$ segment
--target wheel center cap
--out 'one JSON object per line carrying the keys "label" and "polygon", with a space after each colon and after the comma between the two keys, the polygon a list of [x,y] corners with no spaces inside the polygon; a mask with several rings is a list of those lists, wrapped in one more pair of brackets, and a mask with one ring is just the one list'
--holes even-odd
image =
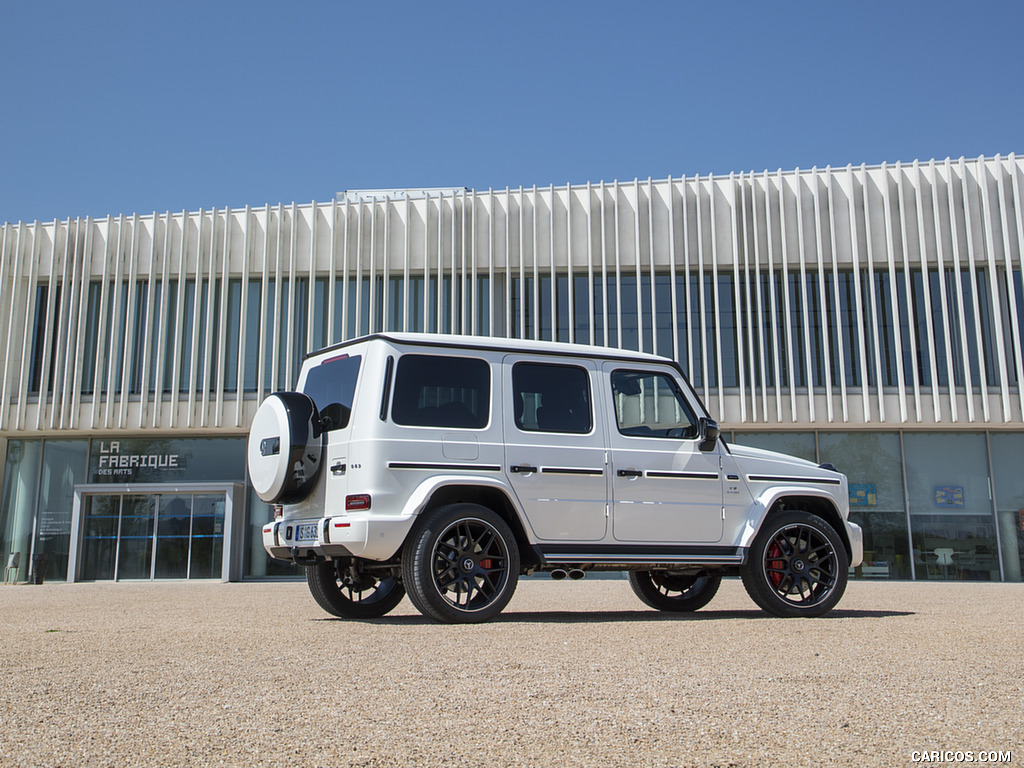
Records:
{"label": "wheel center cap", "polygon": [[806,568],[804,561],[800,559],[797,559],[792,562],[792,568],[796,571],[801,572]]}
{"label": "wheel center cap", "polygon": [[472,571],[475,567],[475,563],[473,559],[469,557],[465,557],[462,561],[461,566],[462,570],[466,572]]}

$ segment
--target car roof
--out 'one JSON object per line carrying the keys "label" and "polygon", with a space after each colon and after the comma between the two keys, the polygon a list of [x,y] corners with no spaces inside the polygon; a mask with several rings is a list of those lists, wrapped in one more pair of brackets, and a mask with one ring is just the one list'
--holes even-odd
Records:
{"label": "car roof", "polygon": [[526,339],[446,334],[384,332],[356,338],[310,353],[306,357],[313,357],[328,352],[378,339],[400,345],[489,350],[516,353],[545,354],[594,358],[625,359],[655,363],[667,363],[675,365],[675,361],[668,357],[626,349],[593,345]]}

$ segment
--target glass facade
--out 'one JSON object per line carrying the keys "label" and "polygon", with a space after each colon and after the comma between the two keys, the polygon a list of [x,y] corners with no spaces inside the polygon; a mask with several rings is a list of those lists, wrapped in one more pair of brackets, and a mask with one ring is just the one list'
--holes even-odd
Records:
{"label": "glass facade", "polygon": [[264,502],[250,489],[247,495],[244,535],[244,567],[243,572],[246,578],[298,577],[304,574],[301,566],[293,565],[284,561],[269,558],[262,545],[262,527],[273,520],[273,508]]}
{"label": "glass facade", "polygon": [[930,433],[926,434],[907,434],[903,440],[907,466],[907,483],[915,566],[918,578],[935,579],[963,578],[983,580],[999,580],[1000,572],[985,434]]}
{"label": "glass facade", "polygon": [[997,528],[1000,540],[1001,560],[1006,581],[1021,582],[1024,569],[1024,474],[1021,470],[1024,456],[1024,433],[993,433],[989,439],[997,515]]}
{"label": "glass facade", "polygon": [[8,576],[18,581],[26,580],[30,571],[30,562],[37,505],[42,448],[42,441],[9,440],[7,444],[2,501],[0,508],[0,553],[7,564],[13,555],[18,564],[16,570]]}
{"label": "glass facade", "polygon": [[857,570],[857,575],[866,578],[892,578],[909,579],[911,575],[909,538],[907,533],[900,437],[897,433],[823,433],[818,436],[821,460],[832,463],[847,475],[850,486],[850,504],[851,520],[861,526],[865,531],[864,562]]}
{"label": "glass facade", "polygon": [[45,556],[47,561],[46,576],[52,578],[60,578],[67,572],[70,548],[71,512],[75,485],[84,482],[88,440],[70,441],[45,441],[43,445],[43,457],[40,481],[39,501],[33,557]]}
{"label": "glass facade", "polygon": [[[204,283],[197,296],[195,280],[188,280],[180,302],[176,280],[152,292],[144,283],[88,287],[85,338],[108,347],[85,359],[79,388],[82,395],[150,392],[239,391],[254,393],[264,386],[285,390],[296,381],[304,351],[378,330],[449,333],[472,332],[471,302],[479,301],[477,333],[490,334],[490,306],[495,295],[507,301],[510,311],[495,324],[495,335],[554,341],[589,341],[591,316],[595,343],[671,356],[679,361],[694,387],[740,387],[742,366],[746,380],[774,382],[778,387],[883,386],[959,387],[978,381],[1016,386],[1017,365],[1009,364],[1005,383],[996,364],[991,287],[987,273],[931,272],[910,269],[910,291],[904,273],[879,270],[857,277],[847,270],[763,273],[753,285],[728,273],[713,276],[654,274],[604,276],[590,288],[588,280],[562,272],[532,277],[527,269],[494,279],[478,277],[475,296],[464,296],[460,281],[414,278],[380,277],[371,292],[370,280],[337,279],[333,285],[337,310],[333,325],[325,319],[329,280],[316,277],[311,297],[308,278],[262,282],[255,278],[246,282],[247,325],[241,327],[242,281]],[[54,325],[46,285],[37,287],[29,391],[35,394],[53,387],[40,379],[45,369],[52,380],[59,345],[45,343],[45,329]],[[147,338],[156,338],[161,329],[182,339],[182,349],[168,345],[143,377]],[[144,321],[133,324],[127,343],[112,342],[120,312],[125,312],[132,292]],[[750,322],[771,329],[771,338],[754,340]],[[778,306],[773,315],[771,296],[788,296],[788,313]],[[855,310],[855,292],[867,305],[863,323]],[[1013,333],[1007,333],[1006,352],[1014,358]],[[266,338],[266,324],[279,329],[276,340]],[[678,333],[671,332],[673,295]],[[261,319],[261,295],[266,292],[266,317]],[[268,380],[260,381],[261,371],[277,372]],[[105,316],[98,307],[109,293]],[[1011,283],[1020,283],[1020,273],[1013,273]],[[409,312],[401,311],[407,293]],[[228,311],[220,312],[223,293]],[[1024,324],[1024,305],[1017,322]],[[146,311],[150,292],[154,306]],[[226,327],[217,326],[223,313]]]}
{"label": "glass facade", "polygon": [[[1020,472],[1024,432],[793,432],[726,432],[729,441],[835,465],[849,477],[851,519],[864,529],[865,560],[851,574],[857,579],[893,579],[1022,581],[1024,566],[1024,473]],[[0,501],[0,553],[6,563],[17,552],[18,565],[8,578],[25,582],[41,567],[46,580],[66,579],[71,548],[73,496],[77,485],[206,482],[245,483],[244,438],[128,439],[114,440],[8,440]],[[223,494],[180,493],[169,490],[142,494],[88,492],[83,498],[80,527],[79,579],[216,578],[220,576],[226,535]],[[241,542],[244,578],[300,576],[301,568],[270,559],[262,549],[261,528],[272,519],[272,510],[249,490],[236,503],[244,519]]]}
{"label": "glass facade", "polygon": [[852,572],[855,578],[888,579],[1021,581],[1024,568],[1024,475],[1019,471],[1024,453],[1024,434],[969,432],[734,432],[734,443],[781,452],[819,462],[831,462],[849,478],[851,520],[864,528],[864,563]]}
{"label": "glass facade", "polygon": [[735,443],[782,453],[811,461],[817,461],[817,452],[814,432],[783,432],[759,433],[735,432]]}
{"label": "glass facade", "polygon": [[[78,578],[85,580],[185,578],[221,578],[226,536],[224,493],[176,492],[175,485],[194,483],[234,485],[246,483],[244,438],[121,438],[117,440],[7,440],[0,511],[0,551],[6,565],[16,553],[17,567],[5,575],[11,581],[25,581],[40,573],[47,582],[67,579],[72,547],[78,544]],[[234,502],[244,517],[243,577],[300,575],[298,567],[271,561],[261,547],[260,529],[273,513],[247,487],[246,494]],[[87,486],[82,496],[78,542],[72,543],[74,497],[77,489]],[[147,493],[129,493],[122,489],[143,483],[150,487]],[[111,493],[97,492],[96,487],[110,484]]]}
{"label": "glass facade", "polygon": [[245,457],[245,438],[120,438],[115,440],[93,440],[89,460],[88,480],[79,481],[98,484],[109,483],[244,482],[246,478]]}
{"label": "glass facade", "polygon": [[221,577],[225,534],[225,495],[221,493],[153,493],[149,494],[88,494],[83,501],[82,563],[79,576],[83,580],[170,579],[208,579]]}
{"label": "glass facade", "polygon": [[18,553],[18,579],[24,579],[37,572],[50,579],[62,579],[66,576],[69,560],[72,504],[75,485],[84,481],[88,441],[33,441],[9,440],[7,446],[2,503],[0,510],[0,549],[6,561],[11,554]]}

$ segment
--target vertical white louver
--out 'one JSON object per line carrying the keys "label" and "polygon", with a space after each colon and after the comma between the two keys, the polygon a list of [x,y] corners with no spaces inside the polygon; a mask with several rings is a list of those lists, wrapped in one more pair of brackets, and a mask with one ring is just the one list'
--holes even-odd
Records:
{"label": "vertical white louver", "polygon": [[1024,285],[1022,271],[1024,161],[1013,156],[651,180],[495,191],[448,190],[351,196],[328,203],[6,224],[0,233],[0,338],[4,338],[0,432],[88,433],[97,430],[244,431],[261,397],[293,382],[302,355],[315,347],[382,330],[503,335],[599,344],[652,351],[676,358],[725,425],[835,426],[1021,424],[1024,405]]}

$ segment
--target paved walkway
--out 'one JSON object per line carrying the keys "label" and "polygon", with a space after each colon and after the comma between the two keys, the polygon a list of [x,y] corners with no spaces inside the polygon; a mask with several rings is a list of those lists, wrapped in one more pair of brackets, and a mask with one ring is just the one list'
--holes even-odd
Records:
{"label": "paved walkway", "polygon": [[736,580],[728,580],[708,608],[686,619],[646,610],[622,579],[577,582],[524,581],[501,619],[485,626],[446,626],[427,623],[406,600],[386,619],[360,623],[334,620],[315,606],[303,583],[139,583],[0,587],[0,765],[7,766],[478,766],[909,766],[920,750],[1013,751],[1014,762],[1024,762],[1024,584],[853,583],[836,612],[821,620],[773,619],[757,611]]}

